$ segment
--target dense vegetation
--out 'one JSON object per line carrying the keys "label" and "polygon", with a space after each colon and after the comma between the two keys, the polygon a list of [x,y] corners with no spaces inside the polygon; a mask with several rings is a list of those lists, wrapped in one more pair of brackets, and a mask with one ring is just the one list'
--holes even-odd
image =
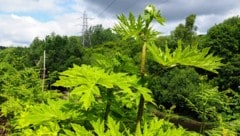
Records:
{"label": "dense vegetation", "polygon": [[[35,38],[29,47],[24,48],[16,47],[0,48],[0,135],[24,135],[28,136],[37,135],[63,136],[88,135],[110,136],[121,135],[153,136],[158,135],[164,136],[181,135],[201,135],[234,136],[240,134],[240,22],[239,16],[230,18],[210,28],[206,35],[200,36],[196,35],[195,15],[189,15],[186,19],[186,23],[178,26],[172,31],[170,36],[159,36],[159,33],[150,27],[153,19],[161,25],[166,22],[157,9],[152,5],[148,5],[143,14],[136,17],[131,13],[127,16],[123,15],[118,15],[119,23],[112,29],[106,29],[99,25],[89,28],[91,35],[91,44],[82,45],[80,36],[61,36],[53,33],[43,39]],[[43,79],[43,68],[44,58],[42,53],[46,50],[46,79]]]}

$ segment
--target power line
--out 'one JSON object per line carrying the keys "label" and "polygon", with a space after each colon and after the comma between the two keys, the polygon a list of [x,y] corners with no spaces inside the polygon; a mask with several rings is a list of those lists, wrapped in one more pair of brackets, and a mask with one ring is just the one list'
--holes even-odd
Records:
{"label": "power line", "polygon": [[114,0],[110,3],[109,4],[102,12],[100,12],[99,16],[100,16],[109,8],[114,4],[115,1],[116,3],[116,0]]}
{"label": "power line", "polygon": [[127,11],[135,5],[138,1],[139,0],[135,0],[132,4],[125,9],[125,11]]}

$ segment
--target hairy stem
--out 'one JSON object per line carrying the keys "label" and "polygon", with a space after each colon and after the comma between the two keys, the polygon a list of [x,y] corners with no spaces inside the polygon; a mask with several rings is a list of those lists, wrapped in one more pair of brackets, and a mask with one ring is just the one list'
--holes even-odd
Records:
{"label": "hairy stem", "polygon": [[[138,107],[137,120],[136,124],[137,122],[136,127],[136,131],[140,130],[141,122],[144,110],[144,98],[142,94],[140,97],[140,99]],[[141,65],[141,77],[143,80],[145,73],[145,69],[146,53],[146,48],[147,44],[145,41],[144,44],[142,48],[142,52]]]}
{"label": "hairy stem", "polygon": [[146,54],[146,48],[147,44],[145,41],[144,44],[142,48],[142,52],[141,61],[141,77],[143,78],[145,74],[145,68]]}

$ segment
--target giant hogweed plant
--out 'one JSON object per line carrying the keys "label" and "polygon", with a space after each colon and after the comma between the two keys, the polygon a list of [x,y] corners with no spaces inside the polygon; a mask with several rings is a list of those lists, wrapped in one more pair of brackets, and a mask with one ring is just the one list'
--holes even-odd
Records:
{"label": "giant hogweed plant", "polygon": [[[138,85],[138,80],[137,76],[130,76],[124,73],[105,72],[105,70],[98,67],[94,67],[86,65],[78,66],[74,64],[74,67],[62,72],[60,78],[54,85],[58,86],[59,85],[71,88],[69,95],[68,100],[49,100],[45,103],[30,106],[27,111],[16,117],[15,124],[15,135],[51,135],[55,136],[60,135],[68,136],[85,135],[96,135],[100,136],[104,135],[108,136],[117,135],[121,136],[126,135],[133,136],[129,127],[122,123],[122,120],[116,122],[111,116],[107,116],[107,120],[106,120],[98,114],[105,114],[107,112],[91,111],[94,107],[102,106],[103,102],[107,107],[108,100],[103,94],[113,90],[112,101],[120,101],[118,102],[114,102],[120,104],[118,108],[125,106],[129,108],[136,108],[141,95],[143,95],[146,101],[151,102],[152,100],[148,89]],[[185,135],[189,133],[182,128],[177,128],[172,124],[163,120],[159,120],[155,119],[145,123],[142,135],[168,135],[172,134]],[[90,129],[82,120],[88,120],[91,126]],[[87,114],[97,114],[98,118],[93,118],[93,116]],[[109,88],[107,89],[102,89],[101,87]],[[111,88],[119,88],[115,90]],[[84,112],[88,113],[84,114]]]}
{"label": "giant hogweed plant", "polygon": [[[89,135],[93,132],[93,135],[131,135],[127,129],[124,129],[124,125],[119,126],[117,122],[110,118],[110,115],[114,117],[114,114],[110,114],[112,103],[118,104],[119,108],[127,107],[128,108],[137,109],[137,118],[135,135],[139,136],[144,135],[149,135],[148,133],[169,135],[174,127],[169,127],[169,131],[166,131],[167,124],[163,123],[163,127],[156,128],[156,125],[162,121],[153,120],[147,121],[143,127],[141,124],[145,103],[149,102],[153,103],[153,99],[151,96],[151,91],[145,87],[146,83],[145,79],[146,75],[145,70],[145,65],[147,49],[151,55],[153,60],[159,63],[159,66],[172,67],[179,65],[184,65],[198,67],[213,72],[222,65],[220,62],[220,58],[208,55],[208,50],[199,51],[197,48],[188,48],[182,49],[181,44],[180,43],[175,51],[170,51],[167,44],[164,51],[160,50],[154,43],[159,33],[151,28],[151,24],[154,19],[159,23],[163,24],[164,20],[161,16],[160,11],[156,11],[154,5],[148,5],[145,10],[143,15],[139,15],[136,20],[132,13],[130,13],[128,18],[124,15],[118,15],[119,23],[115,25],[114,30],[118,33],[122,35],[124,39],[132,37],[139,41],[143,44],[142,52],[140,77],[126,73],[115,73],[112,71],[106,71],[102,68],[85,65],[79,66],[75,65],[67,70],[61,73],[58,81],[53,85],[66,87],[70,90],[67,98],[68,99],[54,102],[49,100],[46,104],[41,104],[36,107],[31,107],[16,118],[15,123],[16,129],[24,134],[31,133],[28,135],[39,133],[43,131],[49,131],[54,133],[53,135],[59,134],[64,135]],[[100,116],[100,120],[96,122],[94,119],[89,116],[89,113]],[[38,113],[35,112],[38,111],[44,116],[42,116],[36,120],[37,116],[31,116]],[[89,122],[86,124],[78,119],[76,118],[85,118]],[[180,133],[177,128],[173,135],[180,135],[184,132]],[[101,111],[100,113],[97,113],[96,106]],[[54,108],[57,103],[61,105]],[[69,108],[69,103],[74,105]],[[53,111],[49,109],[57,109]],[[58,134],[54,132],[58,130]],[[116,132],[114,134],[110,131]]]}
{"label": "giant hogweed plant", "polygon": [[106,94],[109,92],[113,93],[112,100],[116,100],[121,102],[125,107],[131,108],[137,104],[141,94],[146,98],[148,102],[153,102],[151,95],[151,91],[145,87],[138,84],[139,78],[134,75],[131,76],[126,73],[117,73],[111,72],[107,73],[104,69],[97,67],[93,67],[88,65],[84,65],[80,66],[75,65],[66,71],[62,72],[60,78],[54,85],[57,86],[62,86],[72,88],[72,91],[70,92],[70,96],[74,95],[79,96],[79,101],[82,105],[80,108],[87,110],[97,103],[102,102],[106,102],[106,98],[104,98],[104,94]]}
{"label": "giant hogweed plant", "polygon": [[[103,69],[98,67],[93,67],[88,65],[84,65],[80,66],[74,65],[73,67],[61,73],[58,81],[53,84],[56,86],[63,86],[69,88],[70,91],[68,95],[67,100],[60,100],[54,101],[50,100],[46,103],[41,104],[30,107],[27,112],[24,112],[20,115],[16,117],[15,123],[15,127],[17,131],[22,131],[24,134],[30,131],[29,126],[33,125],[35,131],[37,131],[48,126],[49,122],[54,122],[58,125],[59,124],[62,126],[68,122],[76,122],[84,124],[84,120],[85,121],[89,122],[96,119],[96,115],[100,119],[107,119],[111,110],[111,103],[113,103],[120,108],[126,107],[127,108],[136,109],[141,95],[143,95],[148,102],[153,102],[150,90],[138,84],[139,78],[134,75],[131,76],[126,73],[121,73],[107,72]],[[88,114],[92,113],[92,115]]]}
{"label": "giant hogweed plant", "polygon": [[[178,43],[178,47],[173,51],[170,50],[166,44],[164,51],[160,48],[155,45],[155,41],[157,37],[160,33],[152,29],[151,24],[154,19],[161,25],[165,22],[164,18],[160,15],[160,10],[156,10],[153,5],[148,5],[144,11],[144,15],[139,15],[137,20],[131,12],[128,17],[122,15],[118,16],[119,23],[114,26],[114,30],[119,34],[123,36],[124,39],[130,38],[132,37],[139,41],[143,44],[142,48],[141,71],[140,70],[142,80],[145,76],[145,65],[147,49],[148,49],[152,59],[163,67],[174,67],[178,65],[183,65],[196,67],[204,69],[212,72],[217,73],[216,69],[223,65],[220,63],[221,58],[212,55],[208,53],[209,49],[210,48],[206,48],[201,51],[197,50],[197,46],[189,46],[183,49],[182,50],[181,42]],[[136,130],[136,134],[139,135],[141,134],[140,130],[141,126],[141,121],[144,109],[144,98],[142,95],[138,107],[138,112]]]}

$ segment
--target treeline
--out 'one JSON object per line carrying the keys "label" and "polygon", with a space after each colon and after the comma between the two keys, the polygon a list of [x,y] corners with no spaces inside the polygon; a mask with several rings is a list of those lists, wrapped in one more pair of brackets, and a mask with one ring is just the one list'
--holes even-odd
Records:
{"label": "treeline", "polygon": [[[1,61],[11,63],[15,68],[34,67],[41,69],[43,64],[43,51],[46,50],[46,64],[48,72],[49,73],[56,71],[60,72],[65,70],[73,64],[91,64],[91,61],[94,61],[94,57],[98,57],[109,56],[109,60],[118,53],[125,55],[134,61],[134,65],[137,65],[139,57],[139,53],[141,50],[138,45],[134,40],[130,39],[126,41],[122,41],[120,36],[112,32],[112,30],[104,28],[100,25],[89,28],[88,33],[90,33],[91,43],[85,43],[85,47],[83,47],[81,37],[77,36],[61,36],[54,33],[47,36],[42,40],[36,37],[30,45],[29,47],[8,47],[10,48],[1,47]],[[186,18],[185,24],[181,24],[173,31],[172,31],[170,36],[160,36],[156,42],[160,47],[164,47],[166,42],[171,49],[176,49],[179,38],[185,46],[197,43],[200,49],[201,48],[209,47],[212,54],[223,58],[222,62],[225,64],[222,68],[218,70],[219,74],[215,75],[199,70],[197,72],[204,75],[207,74],[214,83],[218,86],[220,90],[225,90],[229,88],[237,92],[240,91],[239,75],[240,75],[239,64],[240,60],[239,53],[239,17],[233,17],[226,20],[222,23],[216,25],[209,29],[206,35],[196,35],[197,26],[194,25],[196,16],[195,15],[191,15]],[[149,67],[149,72],[154,73],[153,67]],[[150,61],[148,65],[152,65]],[[98,55],[104,55],[102,56],[96,56]]]}

